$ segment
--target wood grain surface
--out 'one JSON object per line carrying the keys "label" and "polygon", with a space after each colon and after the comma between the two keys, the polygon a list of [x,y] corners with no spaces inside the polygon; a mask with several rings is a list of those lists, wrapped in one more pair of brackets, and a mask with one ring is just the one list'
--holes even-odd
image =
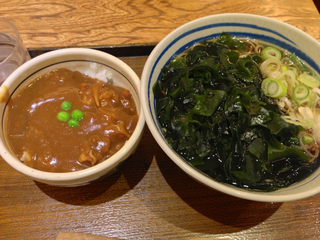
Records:
{"label": "wood grain surface", "polygon": [[[13,169],[4,161],[0,158],[0,239],[55,239],[60,232],[72,232],[124,239],[186,239],[190,238],[261,239],[320,239],[320,194],[303,200],[284,203],[262,203],[244,200],[229,196],[205,187],[188,176],[173,163],[159,147],[146,126],[142,140],[135,154],[128,159],[118,172],[104,179],[87,186],[75,188],[62,188],[50,186],[36,182],[25,177]],[[146,57],[123,58],[140,76]]]}
{"label": "wood grain surface", "polygon": [[9,19],[16,25],[27,48],[31,49],[38,48],[80,46],[96,46],[142,44],[153,44],[158,42],[170,32],[182,24],[197,18],[213,14],[238,12],[262,15],[283,21],[307,32],[320,41],[320,23],[319,14],[312,0],[280,0],[276,1],[268,0],[262,2],[257,0],[182,0],[75,0],[0,0],[0,16]]}
{"label": "wood grain surface", "polygon": [[[136,151],[116,173],[91,185],[75,188],[58,188],[39,183],[27,178],[16,171],[0,158],[0,239],[56,239],[59,233],[71,232],[123,239],[184,239],[199,238],[232,239],[320,239],[320,194],[303,200],[284,203],[261,203],[244,200],[229,196],[205,187],[189,177],[172,162],[159,147],[146,127],[141,143]],[[155,44],[177,27],[189,21],[211,14],[236,12],[257,14],[274,18],[295,26],[320,40],[320,16],[312,0],[283,0],[275,1],[239,0],[235,1],[227,0],[103,0],[0,0],[0,16],[11,20],[17,27],[25,44],[28,49],[41,49],[79,46],[84,47],[143,45]],[[129,57],[123,58],[136,72],[140,76],[147,57]]]}

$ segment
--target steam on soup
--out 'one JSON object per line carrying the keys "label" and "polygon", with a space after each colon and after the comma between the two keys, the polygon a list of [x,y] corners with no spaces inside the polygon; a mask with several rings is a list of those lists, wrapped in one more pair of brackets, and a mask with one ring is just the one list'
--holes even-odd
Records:
{"label": "steam on soup", "polygon": [[267,191],[272,191],[295,183],[310,175],[319,165],[320,124],[319,78],[312,70],[293,53],[269,44],[249,39],[238,39],[226,33],[222,33],[218,38],[196,44],[177,56],[162,69],[159,79],[153,88],[156,101],[156,113],[165,137],[172,148],[191,164],[215,180],[243,188]]}
{"label": "steam on soup", "polygon": [[122,148],[133,132],[138,120],[138,116],[134,100],[129,90],[89,77],[79,72],[61,68],[50,72],[37,78],[26,87],[16,96],[10,100],[6,117],[7,140],[12,150],[21,161],[28,166],[40,170],[51,172],[67,172],[81,170],[95,165],[106,160]]}

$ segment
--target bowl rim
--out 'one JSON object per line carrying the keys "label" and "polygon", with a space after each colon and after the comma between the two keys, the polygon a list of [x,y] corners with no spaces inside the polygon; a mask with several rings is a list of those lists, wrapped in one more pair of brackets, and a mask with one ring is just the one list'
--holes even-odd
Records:
{"label": "bowl rim", "polygon": [[[210,15],[193,20],[182,25],[175,29],[167,35],[158,43],[150,54],[143,69],[141,77],[141,87],[142,89],[141,94],[142,106],[147,124],[153,136],[158,144],[171,160],[190,176],[199,182],[211,188],[226,194],[248,200],[263,202],[284,202],[297,200],[309,197],[320,192],[320,186],[312,189],[306,189],[301,193],[296,193],[280,195],[269,195],[271,193],[246,190],[222,183],[216,181],[202,173],[182,159],[168,146],[166,142],[162,137],[155,125],[154,121],[149,110],[149,100],[150,102],[148,91],[149,91],[150,77],[153,73],[151,67],[157,64],[156,62],[160,57],[157,58],[159,51],[164,52],[164,50],[168,45],[168,41],[173,38],[179,36],[185,32],[184,29],[190,26],[199,26],[198,22],[212,21],[213,23],[215,19],[228,17],[232,18],[236,17],[244,18],[261,19],[267,22],[272,22],[278,25],[281,25],[297,33],[302,34],[311,41],[320,46],[319,42],[308,34],[297,28],[296,27],[281,21],[267,17],[253,14],[241,13],[222,13],[220,14]],[[275,191],[277,192],[285,189],[286,188]]]}
{"label": "bowl rim", "polygon": [[[74,181],[87,178],[92,175],[96,175],[104,171],[108,172],[113,169],[115,164],[125,160],[124,157],[129,155],[132,150],[135,146],[136,142],[139,142],[141,136],[144,128],[145,122],[140,96],[140,80],[136,73],[124,62],[118,58],[110,54],[98,50],[85,48],[66,48],[51,51],[38,56],[25,63],[18,68],[3,82],[2,86],[9,86],[13,81],[27,70],[31,69],[35,72],[39,70],[37,67],[34,71],[32,68],[36,65],[41,64],[41,62],[45,60],[56,59],[60,57],[73,55],[77,57],[81,56],[81,60],[91,59],[95,58],[114,63],[120,68],[116,69],[121,73],[125,72],[129,76],[132,83],[139,98],[140,109],[138,122],[134,131],[129,139],[121,149],[108,159],[94,166],[81,170],[73,172],[64,172],[60,173],[37,170],[27,166],[21,162],[9,152],[2,141],[0,141],[0,154],[4,160],[16,170],[34,179],[42,180],[52,182],[59,182]],[[60,63],[56,61],[53,64]]]}

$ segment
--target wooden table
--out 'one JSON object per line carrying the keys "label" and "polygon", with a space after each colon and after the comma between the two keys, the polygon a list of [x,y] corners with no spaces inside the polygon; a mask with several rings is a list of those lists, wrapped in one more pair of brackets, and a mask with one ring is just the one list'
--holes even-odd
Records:
{"label": "wooden table", "polygon": [[[179,169],[162,151],[146,127],[142,141],[136,153],[126,161],[119,171],[105,179],[87,186],[75,188],[58,188],[35,182],[23,176],[0,159],[0,239],[55,239],[59,232],[79,232],[125,239],[180,239],[197,238],[264,239],[320,239],[320,194],[303,200],[284,203],[260,203],[235,198],[210,189],[196,182]],[[320,41],[320,16],[312,0],[281,0],[277,1],[232,0],[170,0],[157,1],[139,0],[97,0],[93,1],[49,0],[16,0],[8,1],[0,0],[0,16],[11,20],[17,27],[27,48],[33,51],[75,46],[82,47],[97,47],[146,46],[155,44],[176,27],[189,21],[206,15],[229,12],[241,12],[258,14],[284,21],[301,29]],[[140,75],[147,56],[134,56],[124,54],[123,59]]]}

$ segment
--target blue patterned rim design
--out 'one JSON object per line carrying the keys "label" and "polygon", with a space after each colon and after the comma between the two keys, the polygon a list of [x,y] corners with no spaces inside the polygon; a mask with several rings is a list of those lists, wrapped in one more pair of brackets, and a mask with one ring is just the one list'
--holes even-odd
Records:
{"label": "blue patterned rim design", "polygon": [[[287,43],[283,41],[265,35],[250,33],[239,32],[233,31],[227,31],[233,36],[235,36],[239,38],[247,38],[259,40],[268,43],[278,46],[283,49],[285,49],[295,54],[304,61],[310,66],[317,72],[320,73],[320,69],[318,65],[307,55],[299,49],[292,45],[296,45],[296,44],[289,40],[290,44]],[[173,59],[175,55],[182,52],[188,48],[189,47],[196,43],[216,38],[220,35],[220,33],[216,34],[208,35],[209,36],[199,38],[192,41],[186,44],[177,50],[173,56],[168,60],[166,64],[167,64]],[[179,37],[167,47],[159,57],[157,60],[156,64],[153,66],[155,67],[157,63],[161,58],[164,53],[173,45],[179,40],[183,38],[184,37]]]}
{"label": "blue patterned rim design", "polygon": [[[151,69],[150,76],[152,76],[157,65],[160,60],[167,51],[176,43],[180,40],[189,35],[200,31],[212,28],[219,27],[242,27],[265,31],[275,35],[291,43],[290,45],[284,41],[279,40],[275,38],[260,34],[251,33],[247,32],[233,31],[225,31],[234,36],[242,38],[249,38],[259,40],[276,45],[280,47],[296,54],[300,58],[313,68],[316,72],[320,73],[320,67],[307,55],[295,46],[297,45],[281,34],[273,30],[255,25],[250,24],[232,23],[220,23],[218,24],[211,24],[190,30],[181,35],[176,38],[167,46],[162,51],[156,60],[154,64]],[[167,64],[178,54],[182,52],[195,43],[211,39],[218,37],[221,33],[217,33],[194,39],[186,44],[179,48],[166,63]],[[150,99],[150,89],[152,89],[151,83],[149,78],[148,87],[148,99]],[[153,120],[159,131],[161,131],[158,126],[157,120],[152,116]],[[150,101],[149,103],[149,109],[151,109]],[[159,79],[160,75],[156,77]]]}
{"label": "blue patterned rim design", "polygon": [[[154,64],[151,69],[150,75],[153,76],[155,69],[159,62],[166,52],[180,40],[192,34],[205,30],[212,28],[221,27],[237,27],[240,31],[224,31],[234,36],[241,38],[247,38],[259,40],[268,43],[275,45],[290,52],[295,53],[298,57],[304,61],[317,72],[320,73],[320,68],[318,64],[312,59],[302,51],[301,51],[295,43],[283,35],[273,30],[255,25],[251,24],[247,24],[237,23],[222,23],[205,25],[188,31],[180,35],[170,42],[170,44],[165,47],[157,58]],[[215,34],[208,35],[194,39],[180,47],[177,51],[174,52],[170,58],[166,61],[165,65],[167,64],[177,55],[196,43],[207,40],[213,39],[218,37],[222,33],[213,33]],[[278,191],[284,192],[299,188],[306,185],[311,182],[320,176],[319,174],[307,182],[301,185],[296,186],[289,189],[283,189]],[[259,30],[261,33],[265,32],[275,36],[273,37],[261,34],[248,32],[248,28]],[[152,113],[151,111],[152,119],[158,131],[162,133],[162,131],[156,118]],[[150,83],[151,78],[150,76],[148,86],[148,99],[151,99],[150,96],[152,90],[151,81]],[[152,99],[148,103],[148,105],[150,110],[152,109],[151,105]],[[241,27],[247,28],[247,29],[240,30]],[[161,71],[157,79],[157,81],[160,77]],[[155,105],[155,101],[153,99],[153,105]],[[274,37],[276,37],[280,38],[278,39]]]}

